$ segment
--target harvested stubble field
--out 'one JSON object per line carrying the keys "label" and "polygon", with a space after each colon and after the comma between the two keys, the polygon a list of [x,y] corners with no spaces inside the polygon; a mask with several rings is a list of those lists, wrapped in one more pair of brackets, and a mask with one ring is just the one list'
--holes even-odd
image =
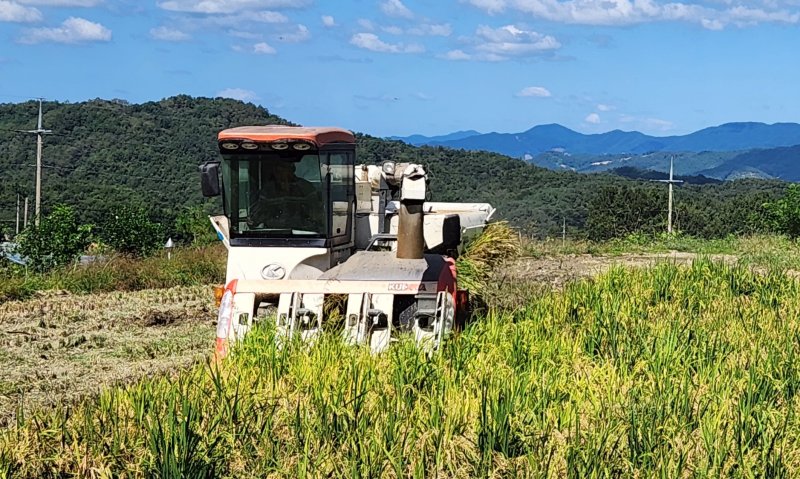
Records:
{"label": "harvested stubble field", "polygon": [[26,415],[0,435],[0,477],[61,477],[65,474],[95,477],[568,477],[798,477],[800,473],[800,361],[800,300],[796,279],[781,272],[761,271],[728,262],[699,259],[686,266],[667,262],[644,268],[614,267],[594,277],[566,284],[560,290],[539,290],[512,310],[494,311],[482,317],[429,358],[409,343],[399,343],[386,354],[373,356],[365,349],[344,346],[338,338],[326,337],[312,345],[292,343],[278,349],[270,327],[259,328],[220,368],[204,361],[182,371],[111,388],[68,407],[43,408]]}
{"label": "harvested stubble field", "polygon": [[213,328],[216,318],[210,286],[187,286],[167,289],[75,295],[64,292],[47,292],[34,299],[7,302],[0,305],[0,425],[11,423],[21,407],[28,409],[74,402],[83,395],[96,395],[103,387],[186,367],[206,355],[213,339]]}

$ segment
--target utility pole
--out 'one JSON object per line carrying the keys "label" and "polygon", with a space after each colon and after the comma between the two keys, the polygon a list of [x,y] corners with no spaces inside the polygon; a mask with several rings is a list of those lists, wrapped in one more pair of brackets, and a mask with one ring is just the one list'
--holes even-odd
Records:
{"label": "utility pole", "polygon": [[28,209],[29,211],[28,204],[28,197],[26,196],[24,200],[24,228],[27,228],[28,224]]}
{"label": "utility pole", "polygon": [[37,136],[37,150],[36,173],[35,209],[35,216],[34,221],[36,226],[39,225],[41,209],[41,190],[42,168],[42,157],[43,135],[51,133],[53,131],[43,129],[42,120],[42,103],[43,99],[39,98],[39,107],[37,129],[28,131],[30,133],[35,133]]}
{"label": "utility pole", "polygon": [[672,223],[673,201],[673,184],[679,184],[684,182],[681,180],[673,180],[673,166],[674,156],[671,156],[670,161],[670,171],[668,180],[656,180],[668,184],[668,210],[667,233],[672,235]]}
{"label": "utility pole", "polygon": [[20,223],[20,195],[21,194],[17,193],[16,212],[16,219],[15,236],[19,235],[20,227],[19,229]]}
{"label": "utility pole", "polygon": [[12,130],[21,133],[37,134],[37,154],[36,169],[35,192],[35,223],[38,227],[41,211],[41,191],[42,169],[42,157],[43,135],[52,133],[52,130],[47,130],[43,128],[43,119],[42,106],[43,98],[38,98],[39,103],[37,129],[35,130]]}

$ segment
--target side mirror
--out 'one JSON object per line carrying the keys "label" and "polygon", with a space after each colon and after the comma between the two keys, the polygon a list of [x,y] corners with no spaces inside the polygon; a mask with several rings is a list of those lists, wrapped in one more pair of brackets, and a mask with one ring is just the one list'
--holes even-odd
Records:
{"label": "side mirror", "polygon": [[201,185],[202,193],[204,197],[210,197],[219,196],[221,192],[219,178],[219,162],[208,162],[200,165]]}

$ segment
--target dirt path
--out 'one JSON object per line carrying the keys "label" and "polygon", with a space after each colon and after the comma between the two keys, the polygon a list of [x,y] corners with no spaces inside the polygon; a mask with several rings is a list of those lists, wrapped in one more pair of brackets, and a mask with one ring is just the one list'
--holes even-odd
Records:
{"label": "dirt path", "polygon": [[0,425],[13,417],[19,405],[32,406],[57,404],[97,392],[104,386],[183,367],[208,354],[213,347],[215,311],[210,287],[178,287],[169,289],[134,292],[116,292],[92,295],[48,294],[34,300],[0,303]]}
{"label": "dirt path", "polygon": [[[656,254],[628,254],[615,256],[574,255],[552,258],[522,258],[511,263],[500,276],[509,279],[522,279],[558,288],[562,288],[565,283],[579,279],[594,276],[603,272],[614,266],[643,267],[651,265],[661,261],[673,261],[680,264],[689,264],[700,255],[692,253],[678,252]],[[715,260],[735,262],[737,257],[728,255],[705,255]]]}

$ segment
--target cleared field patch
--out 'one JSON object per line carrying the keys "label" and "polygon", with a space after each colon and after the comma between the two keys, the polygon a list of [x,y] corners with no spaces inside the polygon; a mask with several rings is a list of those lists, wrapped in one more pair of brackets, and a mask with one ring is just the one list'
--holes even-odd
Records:
{"label": "cleared field patch", "polygon": [[212,351],[216,315],[210,287],[194,286],[132,292],[117,292],[87,295],[48,292],[35,299],[0,304],[0,408],[0,423],[8,423],[16,414],[20,405],[29,408],[68,403],[83,395],[95,395],[105,386],[187,366]]}
{"label": "cleared field patch", "polygon": [[489,313],[428,358],[410,342],[396,344],[388,353],[376,356],[328,336],[311,345],[292,342],[279,347],[270,328],[258,328],[220,368],[202,363],[186,371],[112,388],[71,408],[46,409],[22,419],[0,436],[0,472],[23,477],[59,476],[63,473],[171,477],[715,477],[797,477],[800,473],[800,396],[800,300],[797,281],[782,273],[756,272],[747,267],[701,259],[687,266],[665,263],[644,269],[616,267],[598,276],[534,297],[511,313]]}

